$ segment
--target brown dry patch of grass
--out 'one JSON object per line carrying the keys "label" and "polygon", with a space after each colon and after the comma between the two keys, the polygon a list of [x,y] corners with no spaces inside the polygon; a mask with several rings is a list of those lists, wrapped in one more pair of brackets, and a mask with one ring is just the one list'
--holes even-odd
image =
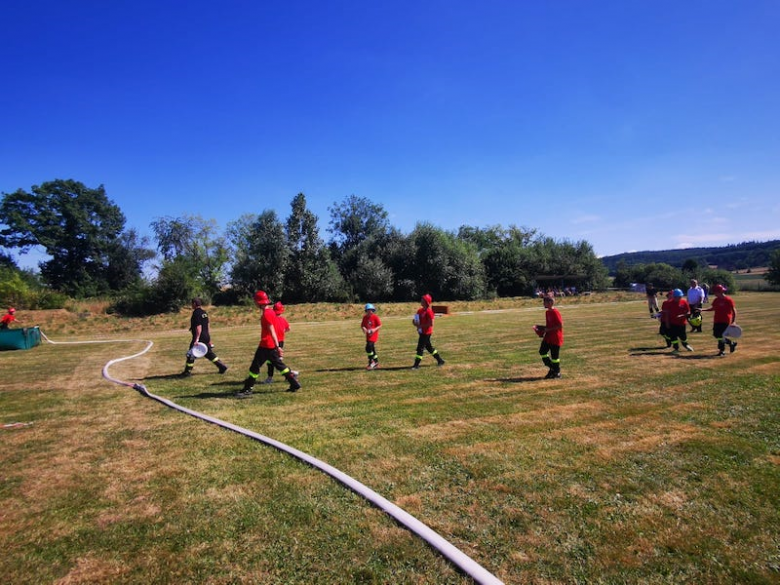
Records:
{"label": "brown dry patch of grass", "polygon": [[55,585],[75,585],[91,583],[111,583],[128,574],[130,569],[121,562],[113,559],[101,558],[94,554],[90,553],[77,559],[74,566],[70,570],[67,575],[55,581]]}
{"label": "brown dry patch of grass", "polygon": [[636,416],[638,417],[627,417],[619,421],[601,422],[589,425],[578,425],[572,428],[555,430],[549,434],[552,438],[569,440],[575,443],[594,448],[599,457],[606,460],[616,459],[627,453],[655,453],[659,447],[678,444],[703,435],[701,429],[693,425],[665,421],[656,417]]}
{"label": "brown dry patch of grass", "polygon": [[424,509],[423,499],[417,494],[407,494],[396,499],[395,504],[410,513],[417,513]]}

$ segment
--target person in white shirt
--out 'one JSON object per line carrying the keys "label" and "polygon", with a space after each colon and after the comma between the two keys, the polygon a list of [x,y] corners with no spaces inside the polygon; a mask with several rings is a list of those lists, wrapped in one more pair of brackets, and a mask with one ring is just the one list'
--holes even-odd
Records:
{"label": "person in white shirt", "polygon": [[702,332],[702,321],[701,310],[703,306],[705,295],[704,291],[699,285],[697,279],[691,279],[689,288],[687,292],[687,298],[691,313],[689,320],[692,328],[690,332]]}

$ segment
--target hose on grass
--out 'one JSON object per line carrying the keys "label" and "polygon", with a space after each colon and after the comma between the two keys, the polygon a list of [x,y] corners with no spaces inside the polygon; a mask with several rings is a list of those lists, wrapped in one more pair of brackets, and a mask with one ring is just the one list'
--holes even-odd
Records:
{"label": "hose on grass", "polygon": [[284,452],[332,477],[386,513],[411,532],[421,538],[477,583],[481,585],[503,585],[503,582],[440,535],[419,520],[357,480],[324,462],[290,446],[250,430],[187,408],[167,399],[152,393],[142,384],[125,381],[112,377],[109,371],[112,365],[139,357],[151,349],[153,342],[145,340],[112,340],[61,342],[52,341],[41,332],[42,337],[48,342],[54,344],[103,343],[129,342],[147,342],[146,347],[138,353],[110,360],[102,369],[102,374],[105,379],[113,383],[134,389],[147,398],[154,400],[170,408],[204,421],[235,432]]}

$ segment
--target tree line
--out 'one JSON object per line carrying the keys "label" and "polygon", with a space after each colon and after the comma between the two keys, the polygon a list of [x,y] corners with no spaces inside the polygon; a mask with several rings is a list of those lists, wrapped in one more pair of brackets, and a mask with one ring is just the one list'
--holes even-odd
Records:
{"label": "tree line", "polygon": [[773,254],[780,249],[780,239],[766,242],[745,242],[732,245],[717,247],[704,247],[669,250],[632,252],[602,257],[602,261],[610,273],[614,275],[619,264],[630,265],[667,264],[682,270],[685,263],[694,260],[701,266],[713,266],[725,271],[743,270],[771,265]]}
{"label": "tree line", "polygon": [[[292,197],[289,216],[281,219],[273,209],[245,214],[220,231],[215,221],[195,216],[155,218],[150,225],[154,241],[139,236],[137,230],[127,227],[124,213],[109,198],[103,186],[91,189],[78,181],[59,179],[3,195],[0,204],[0,265],[5,289],[0,289],[0,298],[28,296],[29,304],[59,303],[62,297],[112,296],[115,310],[124,314],[150,314],[177,310],[199,295],[211,302],[227,304],[244,302],[258,287],[288,303],[331,301],[410,301],[428,293],[441,300],[467,300],[532,294],[540,284],[594,291],[607,286],[607,272],[588,242],[557,241],[528,228],[495,226],[483,227],[464,226],[449,232],[428,223],[420,223],[407,235],[390,224],[386,209],[366,198],[351,195],[329,207],[328,241],[321,235],[318,217],[309,210],[304,193]],[[34,247],[45,249],[48,259],[40,262],[38,274],[19,269],[8,251],[27,252]]]}

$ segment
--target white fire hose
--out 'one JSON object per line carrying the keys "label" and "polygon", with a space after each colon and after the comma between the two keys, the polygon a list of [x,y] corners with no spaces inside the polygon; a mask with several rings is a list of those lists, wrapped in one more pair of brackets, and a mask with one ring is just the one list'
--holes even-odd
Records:
{"label": "white fire hose", "polygon": [[145,340],[118,340],[71,342],[56,342],[51,340],[41,332],[42,337],[48,342],[54,344],[105,343],[126,342],[131,341],[148,343],[143,350],[135,354],[111,360],[102,368],[102,374],[105,379],[116,384],[132,388],[148,398],[155,400],[173,409],[229,430],[236,432],[287,453],[300,460],[320,470],[343,484],[395,519],[399,523],[418,536],[439,552],[477,583],[485,585],[503,585],[502,581],[422,522],[360,482],[318,459],[285,444],[250,430],[181,406],[165,398],[153,394],[142,384],[123,381],[112,377],[109,372],[110,367],[114,364],[141,356],[151,349],[153,342]]}

